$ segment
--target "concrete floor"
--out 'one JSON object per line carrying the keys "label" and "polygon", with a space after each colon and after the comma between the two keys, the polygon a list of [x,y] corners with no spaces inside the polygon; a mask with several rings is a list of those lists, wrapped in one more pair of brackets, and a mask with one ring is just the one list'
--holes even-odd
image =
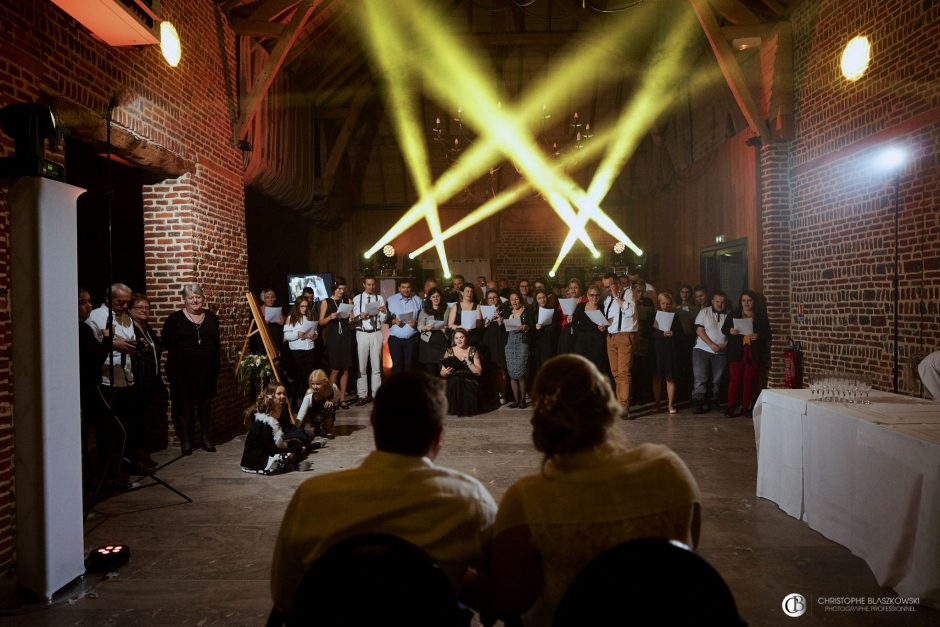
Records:
{"label": "concrete floor", "polygon": [[[120,541],[131,547],[131,561],[110,577],[91,575],[56,599],[52,606],[23,606],[0,611],[0,625],[263,625],[270,608],[268,580],[272,548],[282,514],[296,485],[310,477],[355,465],[373,447],[367,407],[340,412],[335,440],[312,456],[313,470],[272,477],[249,475],[238,470],[243,441],[239,438],[220,446],[217,454],[198,452],[163,469],[161,476],[194,499],[189,505],[161,486],[121,495],[99,504],[86,521],[86,548]],[[694,417],[687,408],[677,416],[649,415],[617,425],[633,443],[656,442],[670,446],[684,459],[699,482],[703,496],[703,525],[700,552],[728,581],[743,616],[752,625],[939,625],[940,612],[919,606],[912,613],[872,614],[826,612],[814,602],[808,613],[795,621],[782,614],[781,603],[786,594],[798,591],[811,600],[824,596],[895,596],[888,590],[879,588],[865,563],[778,509],[773,503],[755,497],[756,460],[752,421],[742,418],[729,419],[716,412]],[[530,442],[529,410],[502,409],[482,416],[449,419],[440,463],[479,477],[497,500],[519,476],[537,471],[540,461]],[[169,451],[156,456],[159,461],[172,458]]]}

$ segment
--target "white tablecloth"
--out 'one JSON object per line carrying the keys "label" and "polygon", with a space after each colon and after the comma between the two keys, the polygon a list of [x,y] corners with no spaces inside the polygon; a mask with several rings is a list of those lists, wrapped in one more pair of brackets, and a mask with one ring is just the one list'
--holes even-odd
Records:
{"label": "white tablecloth", "polygon": [[828,538],[843,545],[867,562],[880,585],[894,589],[902,596],[919,596],[922,604],[940,608],[940,403],[885,393],[873,393],[871,406],[811,401],[810,390],[764,390],[755,406],[754,423],[758,454],[757,496],[774,501],[787,513],[802,520]]}

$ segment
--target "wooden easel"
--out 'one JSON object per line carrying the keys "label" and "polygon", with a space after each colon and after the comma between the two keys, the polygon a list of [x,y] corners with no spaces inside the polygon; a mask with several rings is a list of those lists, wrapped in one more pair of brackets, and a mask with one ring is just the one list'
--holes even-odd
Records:
{"label": "wooden easel", "polygon": [[[245,295],[252,313],[252,318],[235,369],[237,374],[238,368],[248,349],[251,336],[255,334],[260,335],[275,381],[280,385],[285,385],[280,376],[279,370],[275,362],[277,353],[255,294],[250,292]],[[288,411],[292,423],[297,423],[290,404],[288,402]]]}

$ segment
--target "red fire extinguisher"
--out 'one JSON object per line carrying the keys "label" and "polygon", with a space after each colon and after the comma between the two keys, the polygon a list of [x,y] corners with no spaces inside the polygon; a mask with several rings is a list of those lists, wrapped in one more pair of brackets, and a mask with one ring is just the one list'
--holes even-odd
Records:
{"label": "red fire extinguisher", "polygon": [[803,365],[801,345],[800,342],[794,342],[791,340],[789,344],[784,350],[785,378],[785,387],[791,389],[799,389],[803,387]]}

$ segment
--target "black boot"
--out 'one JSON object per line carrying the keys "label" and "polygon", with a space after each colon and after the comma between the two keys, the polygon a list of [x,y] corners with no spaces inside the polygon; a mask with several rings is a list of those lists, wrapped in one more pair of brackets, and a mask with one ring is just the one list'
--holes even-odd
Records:
{"label": "black boot", "polygon": [[213,453],[217,450],[209,438],[208,425],[209,416],[200,410],[199,417],[200,427],[202,439],[202,448],[207,452]]}
{"label": "black boot", "polygon": [[694,414],[702,414],[711,410],[707,402],[699,402],[695,409],[693,411]]}
{"label": "black boot", "polygon": [[178,415],[174,416],[174,428],[181,447],[181,455],[188,456],[192,454],[190,412],[183,412]]}

